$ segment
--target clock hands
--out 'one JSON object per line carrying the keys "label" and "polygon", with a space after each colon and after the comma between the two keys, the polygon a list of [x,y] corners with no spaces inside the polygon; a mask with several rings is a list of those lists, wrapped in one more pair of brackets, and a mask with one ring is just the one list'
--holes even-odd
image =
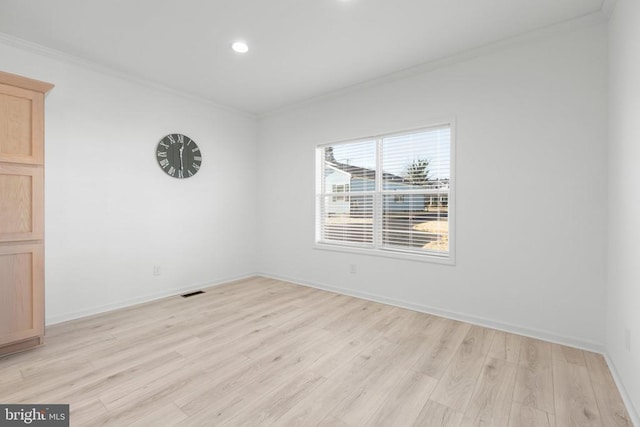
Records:
{"label": "clock hands", "polygon": [[184,168],[183,162],[183,158],[184,142],[183,142],[179,150],[180,160],[180,169],[183,170]]}
{"label": "clock hands", "polygon": [[202,162],[202,155],[199,148],[195,142],[186,136],[179,134],[169,134],[162,139],[158,144],[156,151],[156,155],[159,165],[166,174],[174,178],[182,179],[194,176],[198,171]]}

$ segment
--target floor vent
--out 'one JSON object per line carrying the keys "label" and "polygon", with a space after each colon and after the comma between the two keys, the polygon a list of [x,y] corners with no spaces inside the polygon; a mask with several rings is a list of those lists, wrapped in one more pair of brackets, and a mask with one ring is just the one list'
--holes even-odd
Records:
{"label": "floor vent", "polygon": [[205,293],[206,292],[199,290],[201,291],[196,291],[189,293],[188,293],[181,295],[184,298],[186,298],[201,294]]}

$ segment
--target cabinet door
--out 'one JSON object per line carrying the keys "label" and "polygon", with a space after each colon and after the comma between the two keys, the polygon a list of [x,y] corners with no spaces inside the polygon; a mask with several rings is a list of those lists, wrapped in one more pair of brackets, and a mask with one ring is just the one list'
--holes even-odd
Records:
{"label": "cabinet door", "polygon": [[12,86],[0,84],[0,162],[22,163],[36,165],[42,165],[44,161],[44,110],[43,104],[44,94]]}
{"label": "cabinet door", "polygon": [[43,244],[5,244],[0,246],[0,345],[18,341],[44,334],[44,297],[43,292],[44,275]]}
{"label": "cabinet door", "polygon": [[43,240],[44,220],[43,171],[42,167],[6,164],[0,163],[0,242],[35,240]]}
{"label": "cabinet door", "polygon": [[44,332],[44,129],[44,94],[53,87],[51,84],[0,71],[0,355],[21,351],[42,344]]}

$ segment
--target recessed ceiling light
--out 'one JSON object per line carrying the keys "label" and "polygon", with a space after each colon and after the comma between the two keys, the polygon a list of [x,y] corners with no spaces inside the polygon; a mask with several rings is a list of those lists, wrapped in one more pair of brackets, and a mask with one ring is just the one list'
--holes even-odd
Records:
{"label": "recessed ceiling light", "polygon": [[248,46],[245,42],[241,41],[237,41],[231,44],[231,46],[234,51],[238,53],[245,53],[249,50]]}

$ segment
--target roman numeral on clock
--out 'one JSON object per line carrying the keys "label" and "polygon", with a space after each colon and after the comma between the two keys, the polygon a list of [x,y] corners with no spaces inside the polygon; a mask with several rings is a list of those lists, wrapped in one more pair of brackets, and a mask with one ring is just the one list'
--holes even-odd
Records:
{"label": "roman numeral on clock", "polygon": [[[172,133],[164,136],[158,143],[156,150],[156,159],[159,165],[166,174],[174,178],[182,179],[191,177],[197,173],[201,167],[203,157],[197,143],[187,136],[179,133]],[[185,146],[189,148],[186,151]]]}

